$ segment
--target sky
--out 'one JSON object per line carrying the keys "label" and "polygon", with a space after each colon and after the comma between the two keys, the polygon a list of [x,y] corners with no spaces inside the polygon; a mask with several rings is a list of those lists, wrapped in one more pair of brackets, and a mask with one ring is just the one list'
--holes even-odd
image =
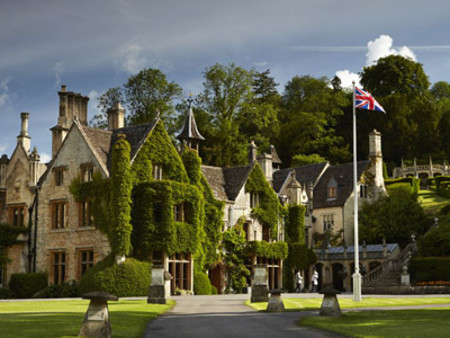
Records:
{"label": "sky", "polygon": [[62,84],[67,85],[67,89],[90,97],[88,120],[97,113],[97,98],[108,88],[120,86],[132,75],[144,68],[157,68],[166,74],[168,79],[181,85],[186,97],[190,92],[197,94],[202,90],[203,74],[206,68],[218,63],[227,64],[233,62],[238,66],[259,71],[270,70],[282,93],[285,84],[294,76],[340,77],[344,85],[350,85],[352,80],[358,81],[358,74],[364,66],[373,64],[378,58],[392,54],[403,55],[421,63],[431,83],[438,81],[450,81],[450,0],[358,0],[91,0],[68,1],[64,0],[0,0],[0,153],[10,156],[16,145],[16,138],[20,131],[20,112],[30,112],[29,129],[32,147],[36,146],[43,160],[48,162],[51,151],[51,128],[56,124],[58,113],[58,92]]}

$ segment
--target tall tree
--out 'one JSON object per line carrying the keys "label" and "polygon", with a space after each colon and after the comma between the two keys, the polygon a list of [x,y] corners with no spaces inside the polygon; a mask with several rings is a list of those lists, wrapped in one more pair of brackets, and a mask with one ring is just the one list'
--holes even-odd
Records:
{"label": "tall tree", "polygon": [[175,130],[174,114],[175,110],[173,101],[181,96],[182,90],[180,86],[174,82],[169,82],[164,73],[157,69],[148,69],[141,70],[138,74],[131,76],[123,86],[109,89],[100,96],[98,106],[101,112],[90,123],[101,127],[105,125],[107,111],[111,108],[118,102],[122,103],[125,107],[127,111],[127,124],[134,125],[149,122],[155,118],[159,113],[167,128],[172,135]]}

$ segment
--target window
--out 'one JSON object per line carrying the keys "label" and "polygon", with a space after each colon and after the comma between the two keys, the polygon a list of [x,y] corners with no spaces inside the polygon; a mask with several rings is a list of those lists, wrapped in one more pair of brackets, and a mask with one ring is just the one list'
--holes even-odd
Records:
{"label": "window", "polygon": [[252,192],[251,194],[250,192],[250,204],[251,208],[254,208],[259,207],[260,203],[260,195],[261,194]]}
{"label": "window", "polygon": [[86,271],[94,265],[94,251],[91,249],[87,250],[85,250],[79,251],[78,256],[79,264],[79,268],[80,278],[83,276]]}
{"label": "window", "polygon": [[8,207],[9,211],[9,225],[17,227],[21,227],[25,226],[25,216],[26,206],[24,205],[17,205],[15,206],[10,206]]}
{"label": "window", "polygon": [[66,256],[65,252],[54,252],[53,255],[53,283],[55,284],[59,284],[63,283],[65,279],[66,265]]}
{"label": "window", "polygon": [[55,185],[58,186],[62,186],[64,183],[64,175],[65,167],[57,167],[53,168],[53,169],[55,181]]}
{"label": "window", "polygon": [[66,202],[64,201],[55,201],[51,203],[52,224],[52,228],[55,229],[61,229],[65,228],[66,215],[67,209]]}
{"label": "window", "polygon": [[79,226],[81,227],[85,227],[92,226],[92,220],[93,218],[91,212],[91,202],[89,201],[84,201],[79,203]]}
{"label": "window", "polygon": [[80,174],[81,182],[83,183],[92,181],[93,176],[94,172],[94,166],[91,164],[82,164],[80,167]]}
{"label": "window", "polygon": [[162,180],[163,178],[163,173],[162,168],[157,165],[153,165],[153,178],[156,180]]}
{"label": "window", "polygon": [[329,187],[328,190],[328,198],[336,198],[337,196],[337,187]]}
{"label": "window", "polygon": [[368,196],[368,186],[366,185],[361,184],[360,187],[360,197],[363,198],[367,198]]}
{"label": "window", "polygon": [[270,227],[268,226],[262,226],[262,239],[265,241],[269,242],[270,240]]}
{"label": "window", "polygon": [[337,181],[333,178],[331,178],[327,186],[327,199],[336,199],[338,195],[338,186]]}
{"label": "window", "polygon": [[324,231],[332,230],[334,226],[334,214],[330,214],[328,215],[323,215],[323,221]]}
{"label": "window", "polygon": [[173,211],[174,221],[179,222],[185,222],[186,220],[185,203],[181,203],[177,205],[174,205]]}

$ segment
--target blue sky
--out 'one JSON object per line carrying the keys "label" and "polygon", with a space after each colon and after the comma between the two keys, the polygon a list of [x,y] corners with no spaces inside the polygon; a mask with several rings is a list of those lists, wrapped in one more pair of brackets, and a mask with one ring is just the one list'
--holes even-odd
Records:
{"label": "blue sky", "polygon": [[203,70],[213,64],[234,62],[238,65],[262,71],[269,68],[281,88],[295,75],[326,76],[332,78],[337,72],[347,84],[364,67],[380,57],[394,53],[406,55],[423,64],[431,82],[450,81],[450,19],[450,2],[446,0],[378,0],[374,1],[332,0],[141,0],[82,0],[78,1],[46,0],[0,0],[0,153],[12,154],[20,128],[20,112],[30,112],[29,132],[32,138],[32,143],[46,160],[51,151],[51,135],[49,129],[56,124],[58,109],[58,91],[62,83],[70,90],[90,96],[89,119],[96,113],[97,96],[108,88],[122,85],[128,77],[145,67],[158,68],[166,74],[169,80],[179,83],[188,95],[190,91],[196,94],[201,90]]}

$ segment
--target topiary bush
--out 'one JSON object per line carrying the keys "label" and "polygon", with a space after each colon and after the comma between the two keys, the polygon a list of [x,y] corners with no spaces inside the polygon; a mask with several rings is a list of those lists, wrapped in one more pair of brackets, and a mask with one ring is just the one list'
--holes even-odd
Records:
{"label": "topiary bush", "polygon": [[79,296],[78,285],[74,282],[70,282],[68,283],[64,283],[51,285],[44,289],[37,292],[32,298],[66,298],[77,297]]}
{"label": "topiary bush", "polygon": [[12,274],[8,285],[15,298],[30,298],[37,292],[47,287],[48,283],[48,277],[47,273],[18,273]]}
{"label": "topiary bush", "polygon": [[0,299],[9,299],[13,298],[13,295],[10,289],[6,288],[0,288]]}
{"label": "topiary bush", "polygon": [[212,293],[211,288],[211,284],[207,275],[207,274],[201,271],[196,271],[194,274],[194,294],[197,295],[211,295]]}
{"label": "topiary bush", "polygon": [[129,296],[144,296],[148,294],[148,290],[151,280],[151,263],[137,260],[132,258],[127,258],[122,264],[117,265],[114,258],[111,255],[88,270],[84,275],[79,284],[79,294],[82,295],[89,292],[98,291],[108,292],[120,297]]}
{"label": "topiary bush", "polygon": [[218,292],[217,288],[213,285],[211,285],[211,294],[213,295],[217,295],[218,293]]}

